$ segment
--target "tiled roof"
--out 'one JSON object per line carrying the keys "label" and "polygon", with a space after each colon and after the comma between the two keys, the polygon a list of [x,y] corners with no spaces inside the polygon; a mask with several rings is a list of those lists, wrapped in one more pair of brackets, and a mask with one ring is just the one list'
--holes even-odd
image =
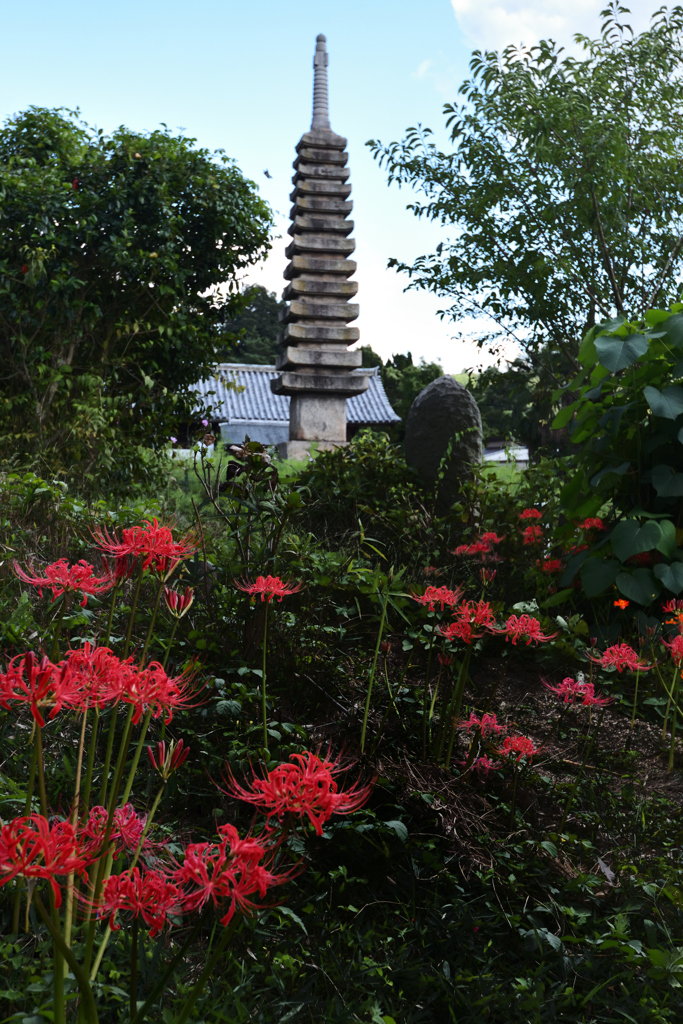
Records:
{"label": "tiled roof", "polygon": [[[220,364],[217,368],[215,377],[200,382],[195,388],[212,407],[212,420],[220,422],[259,422],[288,423],[290,397],[272,394],[269,382],[281,374],[274,366],[245,364]],[[352,423],[369,424],[373,423],[384,424],[396,422],[400,419],[390,405],[383,387],[378,366],[362,371],[369,376],[369,385],[365,393],[347,398],[347,422]],[[240,392],[226,386],[226,382],[233,382],[245,389]]]}

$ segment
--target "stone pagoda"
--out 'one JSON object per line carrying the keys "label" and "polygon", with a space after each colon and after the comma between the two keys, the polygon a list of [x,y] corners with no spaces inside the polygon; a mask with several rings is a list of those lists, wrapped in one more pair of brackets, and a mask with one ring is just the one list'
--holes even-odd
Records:
{"label": "stone pagoda", "polygon": [[322,34],[317,37],[314,61],[313,114],[311,130],[303,135],[295,152],[290,233],[292,240],[285,251],[289,261],[284,276],[288,283],[282,295],[289,307],[279,315],[284,327],[279,336],[279,352],[276,367],[283,372],[270,384],[274,393],[291,396],[289,441],[278,446],[282,457],[302,457],[314,442],[319,450],[346,444],[346,398],[366,391],[369,377],[351,371],[361,366],[362,353],[347,348],[359,339],[359,328],[347,326],[359,315],[359,305],[350,301],[356,294],[358,285],[350,279],[356,270],[356,263],[348,258],[356,248],[352,237],[353,221],[347,219],[352,209],[345,139],[329,128],[326,37]]}

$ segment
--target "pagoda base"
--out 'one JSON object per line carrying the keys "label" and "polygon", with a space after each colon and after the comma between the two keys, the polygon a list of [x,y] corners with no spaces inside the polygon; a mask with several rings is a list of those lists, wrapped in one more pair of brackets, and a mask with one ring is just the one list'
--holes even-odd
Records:
{"label": "pagoda base", "polygon": [[349,443],[345,441],[323,441],[289,440],[291,441],[282,442],[277,445],[278,455],[283,459],[289,459],[302,460],[307,457],[310,458],[318,451],[329,451],[340,447],[344,447]]}

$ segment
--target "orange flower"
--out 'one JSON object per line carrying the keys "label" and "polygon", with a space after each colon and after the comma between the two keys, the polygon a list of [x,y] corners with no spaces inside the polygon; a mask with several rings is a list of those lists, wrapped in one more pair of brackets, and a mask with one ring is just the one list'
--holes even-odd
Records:
{"label": "orange flower", "polygon": [[627,600],[622,598],[614,601],[613,603],[614,607],[617,607],[623,610],[631,603]]}

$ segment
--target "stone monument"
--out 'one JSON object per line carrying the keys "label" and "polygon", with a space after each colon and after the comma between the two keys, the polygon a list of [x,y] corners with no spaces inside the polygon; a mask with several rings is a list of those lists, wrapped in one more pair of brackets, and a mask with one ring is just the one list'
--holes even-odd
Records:
{"label": "stone monument", "polygon": [[359,339],[359,329],[347,325],[359,316],[358,304],[348,301],[356,295],[358,284],[350,279],[356,270],[356,263],[348,258],[354,251],[353,222],[347,219],[352,209],[346,148],[347,140],[331,131],[328,108],[326,36],[317,35],[314,60],[313,113],[311,128],[297,144],[294,168],[290,233],[292,240],[285,251],[289,261],[284,276],[288,283],[283,293],[288,308],[279,315],[284,327],[278,338],[279,350],[276,366],[283,373],[270,383],[274,393],[291,396],[289,440],[277,446],[283,457],[302,457],[314,442],[319,450],[346,444],[346,398],[366,391],[369,377],[351,372],[362,364],[362,353],[347,348]]}
{"label": "stone monument", "polygon": [[471,467],[482,463],[482,424],[479,409],[473,395],[449,374],[435,379],[416,396],[407,415],[404,442],[405,459],[431,488],[436,486],[440,468],[444,471],[438,486],[438,505],[445,510],[457,500],[461,482],[471,476]]}

